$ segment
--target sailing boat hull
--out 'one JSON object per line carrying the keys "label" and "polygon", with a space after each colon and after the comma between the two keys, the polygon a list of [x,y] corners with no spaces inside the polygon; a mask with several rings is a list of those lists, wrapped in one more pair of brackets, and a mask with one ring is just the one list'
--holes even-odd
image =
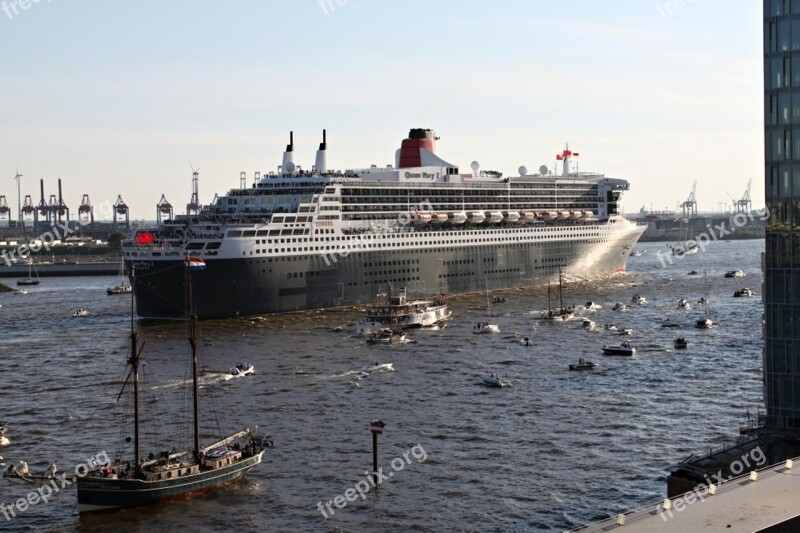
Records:
{"label": "sailing boat hull", "polygon": [[245,458],[229,466],[164,480],[115,479],[98,477],[81,477],[77,479],[78,507],[80,513],[93,513],[146,505],[161,501],[182,498],[202,494],[216,487],[237,481],[252,468],[261,462],[264,450],[250,457]]}

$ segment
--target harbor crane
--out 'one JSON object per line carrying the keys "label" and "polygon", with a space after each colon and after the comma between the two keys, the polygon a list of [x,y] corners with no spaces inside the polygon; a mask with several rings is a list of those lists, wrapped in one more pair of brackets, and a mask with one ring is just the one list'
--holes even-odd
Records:
{"label": "harbor crane", "polygon": [[166,217],[166,220],[172,220],[174,211],[173,207],[166,199],[164,193],[162,196],[156,207],[157,207],[157,223],[161,225],[162,219],[162,215]]}
{"label": "harbor crane", "polygon": [[687,200],[681,203],[680,206],[682,209],[684,218],[697,216],[697,209],[696,194],[697,180],[694,180],[693,187],[691,192]]}
{"label": "harbor crane", "polygon": [[742,197],[736,201],[736,208],[737,212],[749,213],[752,209],[752,203],[750,195],[751,188],[752,182],[752,178],[748,182],[746,190]]}
{"label": "harbor crane", "polygon": [[126,230],[130,230],[129,213],[129,208],[120,195],[119,194],[117,199],[113,206],[113,222],[112,227],[115,231],[118,227],[118,218],[120,219],[124,216]]}
{"label": "harbor crane", "polygon": [[82,198],[81,203],[78,209],[78,219],[82,226],[87,223],[94,225],[93,207],[91,204],[88,194],[83,194]]}
{"label": "harbor crane", "polygon": [[0,195],[0,220],[6,217],[9,217],[9,227],[10,225],[10,216],[11,210],[7,204],[6,198],[4,195]]}
{"label": "harbor crane", "polygon": [[201,207],[199,200],[198,186],[199,182],[199,169],[193,169],[192,186],[192,193],[190,201],[186,206],[186,215],[199,215]]}

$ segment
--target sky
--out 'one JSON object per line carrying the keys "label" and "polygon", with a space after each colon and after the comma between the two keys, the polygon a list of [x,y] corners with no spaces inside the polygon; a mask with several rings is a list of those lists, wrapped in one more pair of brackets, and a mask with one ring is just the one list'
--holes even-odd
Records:
{"label": "sky", "polygon": [[394,153],[411,127],[436,129],[438,156],[467,170],[471,161],[512,176],[521,164],[534,171],[543,163],[552,169],[566,142],[579,156],[580,171],[598,171],[631,182],[622,207],[631,215],[640,209],[671,210],[688,197],[696,179],[699,210],[718,211],[743,195],[751,178],[753,207],[763,206],[763,89],[761,1],[748,0],[287,0],[187,1],[0,0],[0,193],[17,213],[16,171],[22,174],[21,190],[39,203],[39,179],[44,179],[46,196],[57,193],[57,179],[62,178],[64,198],[74,216],[83,194],[89,194],[98,218],[110,219],[109,208],[121,194],[134,219],[154,220],[162,193],[180,214],[190,200],[192,168],[198,169],[201,203],[238,186],[240,173],[276,171],[290,131],[294,131],[295,162],[310,170],[323,128],[327,129],[329,168],[344,169],[394,163]]}

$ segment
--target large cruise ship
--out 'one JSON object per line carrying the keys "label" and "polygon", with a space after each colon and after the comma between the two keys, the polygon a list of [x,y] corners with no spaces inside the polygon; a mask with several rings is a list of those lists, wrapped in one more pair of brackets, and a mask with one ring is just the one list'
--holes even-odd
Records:
{"label": "large cruise ship", "polygon": [[619,201],[629,182],[594,173],[572,172],[570,162],[577,155],[566,149],[556,158],[564,164],[560,175],[542,166],[535,175],[520,167],[519,176],[505,177],[499,172],[480,170],[476,161],[466,173],[436,155],[434,130],[413,128],[395,155],[395,165],[340,172],[327,170],[325,131],[311,171],[295,164],[293,136],[276,171],[256,178],[252,187],[235,188],[193,214],[178,215],[151,230],[139,229],[122,246],[128,272],[135,266],[135,297],[140,318],[185,317],[183,262],[189,257],[207,267],[195,280],[195,306],[199,318],[223,318],[365,304],[392,285],[405,288],[416,297],[476,292],[539,285],[558,280],[560,271],[569,278],[591,278],[624,271],[629,255],[645,227],[631,223],[619,214]]}

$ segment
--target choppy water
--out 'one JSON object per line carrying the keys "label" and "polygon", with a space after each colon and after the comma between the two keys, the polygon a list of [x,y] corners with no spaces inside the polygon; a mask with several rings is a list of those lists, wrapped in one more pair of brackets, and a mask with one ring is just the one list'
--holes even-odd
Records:
{"label": "choppy water", "polygon": [[[531,313],[546,308],[547,289],[507,291],[508,302],[491,306],[504,333],[490,336],[472,335],[472,324],[487,317],[486,299],[481,296],[451,298],[454,320],[443,330],[410,332],[411,344],[391,347],[369,346],[353,333],[358,311],[322,312],[202,323],[203,361],[211,373],[203,376],[204,410],[213,402],[220,414],[205,425],[227,431],[254,424],[271,433],[276,445],[244,481],[199,498],[101,516],[79,517],[74,488],[67,488],[46,504],[38,503],[9,521],[0,513],[0,530],[98,531],[207,530],[372,530],[559,531],[664,498],[669,467],[694,452],[722,445],[735,436],[744,413],[759,408],[761,397],[761,240],[712,244],[709,250],[662,268],[655,254],[664,244],[641,243],[645,254],[630,259],[628,273],[598,282],[568,284],[565,299],[578,305],[592,299],[604,308],[586,315],[599,324],[616,323],[634,330],[631,342],[640,348],[636,358],[602,357],[599,346],[624,339],[601,332],[582,331],[579,320],[564,324],[538,324]],[[124,407],[115,401],[127,372],[123,362],[128,351],[129,298],[104,295],[114,277],[46,278],[26,295],[0,294],[0,420],[7,421],[10,444],[0,447],[4,464],[25,459],[34,472],[42,472],[55,459],[63,472],[101,451],[113,452],[121,438],[132,433],[123,423]],[[141,327],[149,388],[143,401],[148,424],[145,452],[180,447],[190,437],[171,437],[189,426],[189,391],[183,384],[189,355],[183,323]],[[369,421],[377,417],[388,425],[380,440],[381,465],[392,473],[391,461],[418,444],[428,458],[422,463],[414,457],[377,490],[324,518],[318,507],[354,486],[372,466]],[[707,271],[712,317],[718,326],[708,332],[690,327],[703,308],[680,312],[674,304],[682,296],[694,302],[706,292],[703,271]],[[36,487],[0,479],[0,502],[8,505]],[[244,359],[256,365],[255,375],[227,380],[222,373]],[[512,380],[514,388],[488,389],[478,384],[492,371]],[[357,370],[374,360],[394,363],[395,371],[362,376]],[[582,356],[602,364],[595,372],[569,372],[566,367]],[[611,311],[614,302],[629,302],[636,292],[649,301],[626,312]],[[689,350],[675,353],[671,341],[679,333],[688,337]],[[733,291],[746,285],[757,291],[755,298],[732,298]],[[686,326],[680,330],[661,329],[661,321],[669,316]],[[89,307],[91,317],[70,319],[72,307]],[[724,279],[725,270],[744,269],[745,279]],[[522,347],[518,337],[530,335],[535,344]]]}

